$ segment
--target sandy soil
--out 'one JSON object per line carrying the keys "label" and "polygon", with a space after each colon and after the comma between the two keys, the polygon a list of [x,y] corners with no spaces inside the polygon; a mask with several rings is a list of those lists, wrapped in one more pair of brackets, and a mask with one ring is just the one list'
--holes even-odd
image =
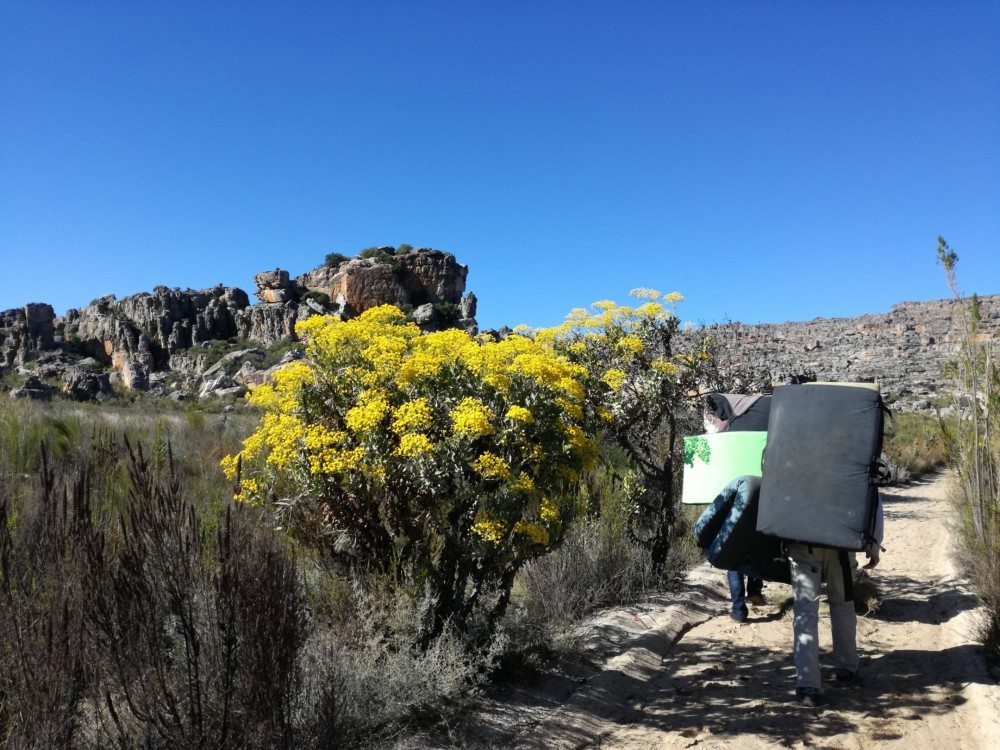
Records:
{"label": "sandy soil", "polygon": [[824,671],[824,704],[813,710],[794,703],[794,669],[791,658],[790,587],[768,583],[768,606],[752,611],[749,623],[741,626],[729,620],[724,573],[704,566],[692,572],[685,594],[602,616],[588,625],[593,655],[602,665],[496,703],[480,717],[483,728],[495,723],[508,729],[467,744],[535,748],[560,748],[809,747],[842,748],[897,747],[1000,748],[1000,688],[987,669],[974,642],[977,602],[957,575],[950,560],[944,478],[885,493],[887,551],[874,574],[883,598],[875,613],[859,618],[858,637],[863,681],[850,689],[833,684],[829,623],[821,608],[821,659]]}

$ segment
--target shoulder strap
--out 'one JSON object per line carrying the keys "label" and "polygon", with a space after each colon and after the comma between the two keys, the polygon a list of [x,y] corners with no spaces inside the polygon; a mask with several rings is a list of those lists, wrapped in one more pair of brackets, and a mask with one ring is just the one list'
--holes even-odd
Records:
{"label": "shoulder strap", "polygon": [[845,595],[845,601],[854,602],[854,595],[853,576],[847,551],[840,549],[838,554],[843,580]]}

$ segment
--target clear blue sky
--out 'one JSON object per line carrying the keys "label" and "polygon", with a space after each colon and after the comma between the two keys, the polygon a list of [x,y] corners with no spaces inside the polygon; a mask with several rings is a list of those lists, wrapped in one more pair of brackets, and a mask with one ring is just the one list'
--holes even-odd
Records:
{"label": "clear blue sky", "polygon": [[60,312],[106,293],[129,294],[159,285],[201,288],[220,282],[251,290],[253,273],[278,266],[297,274],[319,264],[326,253],[401,242],[446,249],[470,266],[469,287],[480,297],[480,325],[558,323],[569,309],[645,286],[682,292],[684,320],[785,321],[884,311],[898,301],[940,298],[949,294],[933,256],[939,232],[960,254],[959,275],[966,292],[1000,293],[1000,2],[766,3],[724,2],[134,2],[3,0],[0,9],[0,309],[46,300]]}

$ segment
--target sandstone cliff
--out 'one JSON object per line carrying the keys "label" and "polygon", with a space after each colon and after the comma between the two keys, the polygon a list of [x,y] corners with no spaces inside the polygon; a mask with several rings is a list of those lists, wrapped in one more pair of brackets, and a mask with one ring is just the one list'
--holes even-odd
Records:
{"label": "sandstone cliff", "polygon": [[[295,323],[311,315],[331,313],[349,318],[379,304],[398,304],[426,331],[456,326],[475,332],[476,297],[464,292],[468,270],[449,253],[424,249],[373,247],[356,259],[332,257],[332,262],[293,278],[282,268],[256,274],[256,305],[241,289],[221,286],[199,291],[163,288],[118,299],[111,295],[96,299],[88,306],[57,317],[51,305],[34,303],[0,313],[0,375],[11,370],[26,379],[16,393],[25,397],[48,398],[58,388],[64,395],[81,400],[110,396],[113,384],[180,398],[241,394],[247,387],[263,381],[278,363],[296,355],[293,347]],[[779,379],[792,374],[813,373],[820,380],[848,381],[877,380],[888,400],[900,410],[931,410],[944,384],[941,366],[954,355],[960,328],[959,307],[953,300],[899,303],[887,313],[777,324],[717,324],[704,328],[735,365],[771,373]],[[995,339],[1000,331],[1000,295],[981,298],[981,336]]]}
{"label": "sandstone cliff", "polygon": [[[468,269],[451,254],[435,250],[383,247],[368,252],[369,257],[344,260],[331,267],[321,266],[292,281],[284,269],[262,272],[254,277],[259,303],[251,306],[248,294],[239,288],[219,286],[201,291],[172,289],[164,287],[118,299],[113,295],[100,297],[82,309],[69,309],[64,316],[56,316],[50,304],[34,303],[0,313],[0,372],[14,368],[22,375],[61,380],[63,393],[81,399],[111,393],[94,369],[111,368],[114,379],[128,389],[145,390],[161,380],[152,374],[176,371],[186,385],[202,376],[197,355],[183,356],[178,354],[220,341],[246,341],[266,348],[295,338],[294,327],[298,321],[315,314],[335,314],[348,318],[380,304],[395,304],[407,310],[425,331],[456,326],[475,332],[475,295],[464,293]],[[95,364],[80,368],[82,359]],[[219,389],[238,386],[230,382]]]}
{"label": "sandstone cliff", "polygon": [[[961,306],[952,299],[926,302],[903,302],[892,307],[889,312],[848,318],[819,318],[811,321],[753,325],[730,323],[707,326],[704,331],[712,335],[737,365],[767,369],[779,379],[798,373],[814,373],[818,380],[843,381],[877,381],[886,399],[898,410],[931,410],[946,382],[941,373],[942,366],[954,356],[962,327]],[[996,339],[1000,333],[1000,294],[981,298],[979,334],[983,339]]]}

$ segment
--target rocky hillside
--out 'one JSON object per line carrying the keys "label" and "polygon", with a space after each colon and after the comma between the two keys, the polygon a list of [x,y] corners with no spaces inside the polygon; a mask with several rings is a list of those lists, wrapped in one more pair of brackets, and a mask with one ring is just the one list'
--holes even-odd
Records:
{"label": "rocky hillside", "polygon": [[275,353],[296,356],[294,326],[298,321],[315,314],[336,314],[346,318],[386,302],[400,306],[426,331],[457,326],[475,332],[476,297],[464,292],[468,267],[457,263],[452,253],[414,248],[373,247],[354,259],[331,255],[330,262],[292,280],[283,268],[255,275],[257,304],[251,304],[247,293],[238,288],[220,286],[200,291],[163,288],[118,299],[113,295],[100,297],[87,306],[58,317],[50,304],[34,303],[0,313],[0,375],[15,385],[12,395],[48,399],[57,391],[80,400],[108,397],[118,389],[146,391],[181,399],[194,395],[240,395],[248,386],[266,379]]}
{"label": "rocky hillside", "polygon": [[[877,381],[886,400],[896,409],[903,411],[931,411],[947,381],[940,375],[943,364],[953,357],[962,327],[961,308],[953,299],[925,302],[903,302],[892,307],[889,312],[848,318],[820,318],[807,322],[750,325],[739,323],[713,325],[706,328],[737,366],[770,371],[779,381],[800,373],[814,374],[819,381]],[[1000,334],[1000,294],[981,298],[979,337],[995,340]]]}
{"label": "rocky hillside", "polygon": [[[454,327],[477,331],[475,295],[464,293],[468,269],[447,252],[403,246],[371,248],[352,259],[332,253],[327,263],[293,279],[281,268],[255,275],[255,305],[242,289],[221,286],[201,291],[161,288],[117,300],[112,294],[58,317],[50,305],[38,302],[0,313],[0,378],[14,396],[48,399],[57,393],[80,400],[105,398],[122,391],[135,390],[176,399],[241,396],[248,387],[266,380],[275,367],[299,354],[294,332],[295,323],[314,314],[337,314],[347,318],[384,303],[399,305],[426,331]],[[960,324],[956,302],[946,300],[895,305],[888,313],[790,323],[753,325],[730,323],[706,327],[720,350],[737,367],[773,374],[779,381],[791,374],[809,373],[824,381],[878,381],[888,401],[901,410],[931,410],[944,384],[940,368],[954,354]],[[1000,294],[981,299],[981,336],[995,338],[1000,330]]]}

